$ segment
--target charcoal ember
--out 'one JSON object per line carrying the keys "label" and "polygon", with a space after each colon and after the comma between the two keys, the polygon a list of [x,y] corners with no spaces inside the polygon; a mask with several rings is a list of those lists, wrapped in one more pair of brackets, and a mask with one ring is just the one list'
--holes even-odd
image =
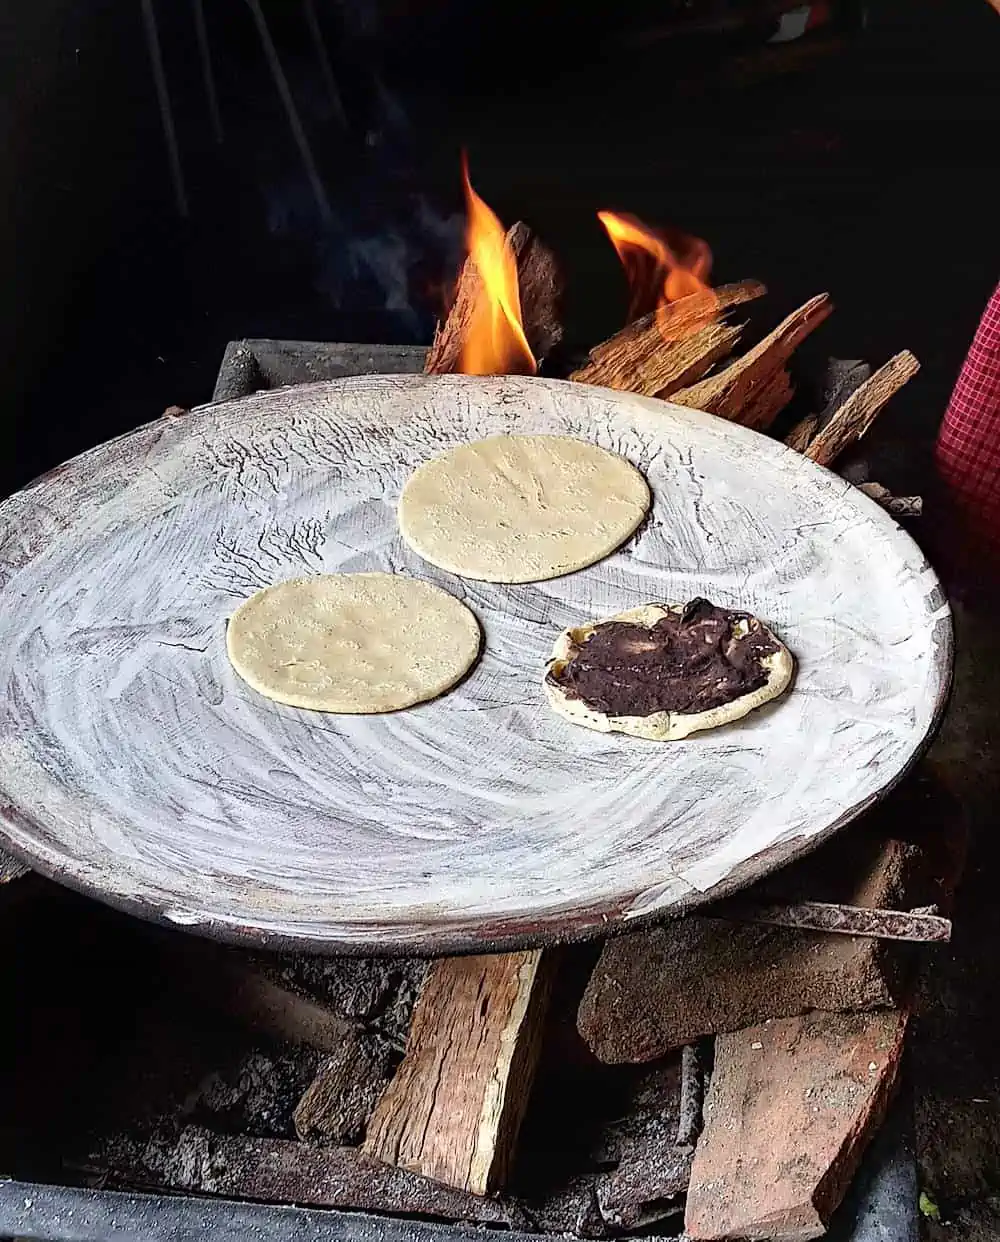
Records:
{"label": "charcoal ember", "polygon": [[255,1137],[290,1138],[295,1136],[294,1111],[305,1090],[315,1076],[322,1056],[311,1048],[289,1047],[275,1052],[252,1051],[241,1058],[232,1069],[214,1074],[204,1081],[183,1110],[186,1115],[203,1119],[213,1126],[229,1132],[239,1132]]}
{"label": "charcoal ember", "polygon": [[413,959],[390,960],[361,958],[322,958],[301,954],[286,954],[271,958],[261,958],[258,965],[284,986],[327,1006],[341,1016],[377,1029],[398,1048],[404,1047],[414,1004],[427,972],[427,962]]}
{"label": "charcoal ember", "polygon": [[639,1229],[680,1211],[690,1176],[692,1149],[676,1145],[680,1109],[681,1063],[677,1058],[653,1066],[636,1077],[624,1097],[621,1112],[601,1129],[591,1158],[608,1169],[598,1179],[596,1194],[602,1218],[615,1230]]}

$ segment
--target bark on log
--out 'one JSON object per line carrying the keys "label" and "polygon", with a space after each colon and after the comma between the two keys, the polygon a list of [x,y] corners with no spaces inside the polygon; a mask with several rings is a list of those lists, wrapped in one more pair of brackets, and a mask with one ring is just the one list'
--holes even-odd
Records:
{"label": "bark on log", "polygon": [[718,321],[716,317],[731,308],[763,296],[767,289],[757,281],[744,281],[713,290],[710,306],[700,294],[674,303],[665,317],[659,318],[655,312],[638,319],[592,350],[586,364],[570,376],[573,381],[651,396],[665,398],[702,377],[715,362],[729,355],[741,336],[743,327]]}
{"label": "bark on log", "polygon": [[406,1055],[369,1122],[365,1152],[386,1162],[476,1194],[485,1195],[501,1187],[506,1179],[536,1068],[549,992],[548,967],[539,951],[442,960],[433,964],[415,1009]]}
{"label": "bark on log", "polygon": [[801,419],[786,436],[784,441],[787,446],[800,453],[804,453],[809,443],[816,432],[820,420],[818,415],[810,414]]}
{"label": "bark on log", "polygon": [[836,410],[823,428],[812,438],[804,454],[821,465],[828,466],[846,449],[862,438],[868,431],[887,402],[919,369],[920,364],[912,352],[904,350],[892,358],[866,381]]}
{"label": "bark on log", "polygon": [[[705,411],[761,431],[766,431],[792,394],[791,380],[778,378],[783,375],[786,362],[796,347],[832,313],[833,306],[828,294],[821,294],[811,299],[786,318],[777,328],[746,354],[718,373],[673,395],[672,399],[675,403]],[[779,405],[779,395],[785,397]]]}
{"label": "bark on log", "polygon": [[335,1053],[325,1059],[294,1111],[294,1122],[297,1135],[302,1139],[319,1139],[325,1143],[338,1145],[356,1143],[363,1137],[367,1123],[381,1094],[391,1079],[394,1061],[389,1045],[380,1037],[366,1033],[358,1033],[346,1039]]}
{"label": "bark on log", "polygon": [[[522,320],[525,334],[536,360],[542,360],[562,339],[559,305],[562,294],[562,281],[554,255],[523,222],[517,222],[507,231],[507,241],[516,259]],[[463,346],[482,287],[480,274],[471,259],[467,257],[461,271],[452,305],[444,321],[439,323],[424,365],[425,374],[451,373],[458,369]]]}

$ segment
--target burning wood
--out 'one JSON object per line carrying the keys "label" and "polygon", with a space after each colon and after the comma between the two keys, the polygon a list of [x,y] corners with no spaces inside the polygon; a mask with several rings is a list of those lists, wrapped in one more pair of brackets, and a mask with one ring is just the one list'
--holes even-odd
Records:
{"label": "burning wood", "polygon": [[[712,369],[734,351],[744,327],[726,322],[725,312],[767,292],[759,282],[747,280],[713,290],[707,283],[713,257],[706,243],[690,236],[673,241],[631,217],[603,211],[598,215],[628,274],[632,296],[627,327],[592,349],[585,365],[568,377],[574,381],[670,400],[767,432],[795,393],[786,365],[797,346],[833,312],[829,294],[819,294],[797,309],[746,354],[713,374]],[[423,369],[429,374],[456,371],[475,374],[535,372],[538,361],[562,339],[558,310],[561,286],[554,258],[522,222],[505,234],[498,219],[472,188],[464,168],[468,215],[468,254],[449,315],[437,330]],[[830,394],[826,411],[804,418],[787,436],[788,445],[825,465],[865,434],[888,399],[919,368],[915,358],[905,350],[844,401],[861,376],[860,364],[848,364],[843,391]],[[898,501],[888,495],[878,500],[892,500],[897,514],[912,513],[911,497]]]}
{"label": "burning wood", "polygon": [[498,219],[472,188],[464,168],[468,215],[467,238],[468,256],[462,268],[451,309],[443,323],[439,324],[425,363],[425,373],[461,372],[470,374],[535,373],[538,359],[545,357],[563,337],[558,308],[563,286],[554,257],[522,221],[505,233]]}
{"label": "burning wood", "polygon": [[[543,360],[562,339],[562,327],[556,310],[562,294],[562,282],[553,254],[522,221],[506,232],[506,244],[516,261],[516,270],[526,341],[534,357]],[[438,326],[424,365],[425,374],[462,371],[463,348],[483,296],[483,282],[476,264],[470,256],[463,265],[449,314]]]}
{"label": "burning wood", "polygon": [[833,307],[828,294],[819,294],[790,315],[754,348],[727,368],[695,385],[673,395],[672,400],[676,403],[705,411],[761,431],[766,431],[792,395],[791,385],[785,366],[794,349],[832,313]]}
{"label": "burning wood", "polygon": [[711,366],[728,355],[739,341],[743,328],[720,322],[705,322],[707,308],[710,321],[728,309],[763,296],[767,290],[759,282],[748,280],[714,289],[710,304],[699,294],[671,304],[667,312],[653,310],[592,350],[587,363],[569,377],[574,381],[652,396],[666,398],[707,373]]}
{"label": "burning wood", "polygon": [[632,298],[628,316],[630,322],[651,310],[665,316],[673,305],[694,295],[704,295],[710,309],[713,292],[708,284],[712,261],[711,250],[701,238],[681,235],[674,241],[643,224],[633,216],[602,211],[597,214],[628,274]]}
{"label": "burning wood", "polygon": [[586,365],[569,377],[575,381],[664,398],[706,374],[710,367],[730,353],[741,336],[742,328],[720,322],[724,310],[762,295],[766,290],[758,282],[746,281],[713,291],[707,283],[713,256],[703,240],[681,235],[673,241],[631,217],[601,211],[598,215],[628,275],[631,293],[627,327],[593,350]]}

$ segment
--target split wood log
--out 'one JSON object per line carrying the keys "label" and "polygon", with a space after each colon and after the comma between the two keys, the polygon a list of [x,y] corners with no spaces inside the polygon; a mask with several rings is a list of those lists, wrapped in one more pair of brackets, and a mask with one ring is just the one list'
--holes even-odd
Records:
{"label": "split wood log", "polygon": [[785,365],[795,348],[832,313],[833,307],[829,295],[824,293],[814,297],[790,315],[772,332],[743,356],[724,369],[693,386],[674,393],[671,399],[677,404],[702,410],[761,431],[766,431],[792,395],[791,379],[775,377],[785,373]]}
{"label": "split wood log", "polygon": [[819,412],[817,429],[825,425],[836,410],[872,375],[872,368],[865,360],[829,358],[823,380],[823,405]]}
{"label": "split wood log", "polygon": [[[545,358],[563,337],[559,309],[562,292],[562,281],[554,255],[523,222],[517,222],[507,232],[507,242],[516,259],[522,320],[526,338],[537,361]],[[462,268],[451,307],[444,321],[439,323],[424,365],[425,374],[453,373],[458,368],[462,350],[482,288],[481,276],[471,258],[467,258]]]}
{"label": "split wood log", "polygon": [[539,951],[485,956],[441,959],[433,964],[415,1008],[405,1057],[370,1120],[364,1148],[371,1156],[475,1194],[486,1195],[504,1185],[540,1054],[543,1023],[548,1004],[550,967]]}
{"label": "split wood log", "polygon": [[779,368],[753,392],[744,408],[741,420],[745,425],[756,428],[769,428],[783,409],[788,405],[795,393],[791,377],[785,367]]}
{"label": "split wood log", "polygon": [[868,1014],[815,1013],[759,1025],[717,1038],[712,1079],[705,1103],[705,1125],[694,1156],[685,1217],[686,1237],[703,1242],[750,1238],[802,1242],[822,1235],[851,1182],[867,1143],[883,1120],[897,1077],[908,1018],[904,1011],[892,1010]]}
{"label": "split wood log", "polygon": [[892,358],[859,387],[833,413],[829,420],[810,441],[805,450],[805,455],[821,465],[828,466],[845,450],[865,435],[882,409],[893,395],[919,370],[920,363],[911,352],[904,350]]}
{"label": "split wood log", "polygon": [[359,1142],[377,1102],[392,1076],[394,1060],[390,1046],[381,1037],[366,1033],[355,1033],[344,1041],[338,1050],[325,1059],[295,1109],[293,1116],[296,1132],[301,1139],[319,1139],[325,1143],[339,1145]]}
{"label": "split wood log", "polygon": [[792,429],[785,438],[785,444],[797,452],[804,453],[806,448],[818,429],[820,418],[818,414],[810,414],[801,419]]}
{"label": "split wood log", "polygon": [[664,317],[655,312],[643,316],[591,350],[587,363],[571,375],[569,379],[582,383],[663,398],[698,380],[719,360],[729,355],[741,336],[743,328],[718,321],[718,314],[765,295],[766,289],[760,282],[748,280],[714,289],[708,306],[704,295],[693,295],[672,304]]}

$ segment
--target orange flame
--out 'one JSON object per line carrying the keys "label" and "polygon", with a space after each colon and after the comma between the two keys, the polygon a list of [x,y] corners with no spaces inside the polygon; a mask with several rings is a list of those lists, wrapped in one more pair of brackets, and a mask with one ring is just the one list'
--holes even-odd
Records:
{"label": "orange flame", "polygon": [[521,313],[516,257],[509,244],[501,222],[470,185],[467,161],[463,155],[463,176],[467,205],[467,227],[466,238],[469,257],[480,274],[481,282],[457,369],[464,374],[535,374],[537,365],[525,335]]}
{"label": "orange flame", "polygon": [[[626,270],[631,290],[629,322],[655,309],[661,331],[666,339],[677,339],[691,334],[718,314],[718,301],[708,283],[712,262],[711,251],[705,240],[683,236],[677,246],[671,246],[663,235],[649,228],[632,216],[602,211],[597,213]],[[684,307],[674,307],[683,300]]]}

